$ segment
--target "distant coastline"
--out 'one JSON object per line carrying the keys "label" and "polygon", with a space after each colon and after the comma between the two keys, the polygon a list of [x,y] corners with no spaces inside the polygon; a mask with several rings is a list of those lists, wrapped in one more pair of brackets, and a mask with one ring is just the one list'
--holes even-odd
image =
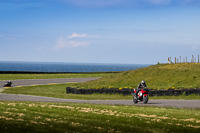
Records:
{"label": "distant coastline", "polygon": [[151,65],[149,64],[120,64],[114,63],[116,64],[106,63],[72,63],[54,62],[29,62],[5,61],[0,61],[0,73],[79,73],[98,72],[112,72],[125,71],[132,70],[144,67]]}

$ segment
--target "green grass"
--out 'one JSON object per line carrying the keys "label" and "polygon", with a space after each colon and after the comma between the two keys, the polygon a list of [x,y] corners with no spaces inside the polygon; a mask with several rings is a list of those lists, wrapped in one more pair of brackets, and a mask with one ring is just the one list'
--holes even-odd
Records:
{"label": "green grass", "polygon": [[78,87],[87,88],[89,88],[108,87],[108,86],[116,88],[125,87],[132,87],[136,88],[137,86],[141,81],[141,80],[145,80],[147,84],[148,88],[155,89],[179,88],[196,88],[200,87],[200,64],[192,63],[184,63],[182,64],[162,64],[154,65],[147,67],[135,70],[123,72],[118,74],[113,75],[109,75],[101,79],[96,80],[85,83],[77,84]]}
{"label": "green grass", "polygon": [[[42,96],[58,98],[72,99],[76,99],[93,100],[118,100],[123,99],[130,100],[132,99],[132,95],[125,96],[118,94],[113,95],[105,94],[94,94],[90,95],[76,94],[66,94],[66,87],[69,86],[73,86],[73,84],[54,84],[52,85],[43,85],[31,86],[17,87],[7,88],[1,93],[14,94],[20,94],[29,95]],[[176,99],[174,100],[183,99],[187,100],[191,99],[196,100],[200,100],[200,96],[198,95],[190,95],[188,96],[182,95],[180,96],[160,96],[150,97],[150,99]]]}
{"label": "green grass", "polygon": [[0,101],[0,129],[1,133],[8,132],[70,132],[92,132],[90,133],[97,132],[117,132],[121,133],[130,132],[138,133],[141,132],[154,133],[177,132],[186,132],[199,133],[200,127],[200,109],[183,109],[167,108],[153,107],[131,106],[117,106],[99,105],[87,104],[65,103],[50,103],[28,102],[6,102]]}
{"label": "green grass", "polygon": [[73,73],[75,74],[0,74],[0,80],[13,80],[28,79],[47,79],[62,78],[80,78],[95,77],[103,77],[109,75],[113,75],[116,73],[87,73],[77,74]]}
{"label": "green grass", "polygon": [[15,94],[20,94],[29,95],[42,96],[58,98],[75,99],[95,100],[106,100],[123,99],[132,99],[132,95],[124,97],[123,95],[108,95],[102,94],[84,95],[66,94],[66,88],[67,86],[71,86],[73,84],[54,84],[52,85],[41,85],[33,86],[15,87],[7,88],[2,92],[0,93]]}

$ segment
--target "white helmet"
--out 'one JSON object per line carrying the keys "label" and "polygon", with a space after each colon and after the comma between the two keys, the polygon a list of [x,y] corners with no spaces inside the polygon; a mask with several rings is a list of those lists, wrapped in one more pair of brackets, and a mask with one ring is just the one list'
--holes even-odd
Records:
{"label": "white helmet", "polygon": [[145,81],[143,80],[142,79],[141,84],[145,84]]}

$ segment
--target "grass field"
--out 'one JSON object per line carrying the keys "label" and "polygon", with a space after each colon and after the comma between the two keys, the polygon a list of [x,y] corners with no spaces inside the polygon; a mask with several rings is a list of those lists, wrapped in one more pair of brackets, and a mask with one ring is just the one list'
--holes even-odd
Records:
{"label": "grass field", "polygon": [[79,74],[73,73],[75,74],[0,74],[0,80],[13,80],[28,79],[48,79],[63,78],[80,78],[95,77],[104,77],[108,75],[113,75],[116,73],[83,73]]}
{"label": "grass field", "polygon": [[[41,85],[33,86],[15,87],[5,89],[2,93],[15,94],[22,94],[29,95],[42,96],[58,98],[74,99],[93,100],[117,100],[124,99],[128,100],[132,99],[132,95],[125,96],[117,94],[113,95],[105,94],[98,94],[86,95],[66,94],[66,86],[73,86],[73,84],[55,84],[51,85]],[[200,96],[198,95],[190,95],[188,96],[182,95],[180,96],[160,96],[150,97],[150,99],[177,99],[175,100],[182,99],[188,100],[191,99],[196,100],[200,100]]]}
{"label": "grass field", "polygon": [[115,75],[109,75],[101,79],[96,80],[85,83],[77,84],[78,87],[87,88],[110,87],[118,88],[122,87],[137,87],[137,85],[142,81],[140,80],[145,80],[149,89],[158,89],[179,88],[196,88],[200,87],[200,64],[194,63],[183,63],[181,64],[163,64],[153,65],[148,67],[142,68],[135,70],[123,72]]}
{"label": "grass field", "polygon": [[92,132],[134,132],[145,132],[154,133],[177,132],[186,132],[199,133],[200,129],[200,109],[180,109],[168,108],[129,106],[116,106],[100,105],[86,104],[64,103],[54,103],[22,102],[4,102],[0,101],[0,129],[1,133],[8,132]]}

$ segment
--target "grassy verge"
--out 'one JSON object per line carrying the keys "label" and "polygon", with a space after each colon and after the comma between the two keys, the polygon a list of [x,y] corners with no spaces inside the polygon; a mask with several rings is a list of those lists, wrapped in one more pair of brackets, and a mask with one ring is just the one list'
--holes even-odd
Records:
{"label": "grassy verge", "polygon": [[6,132],[120,132],[135,132],[133,133],[141,132],[154,133],[177,132],[189,132],[198,133],[200,129],[200,109],[177,109],[169,108],[147,107],[120,106],[97,105],[87,104],[63,103],[58,103],[18,102],[0,102],[0,129],[1,133]]}
{"label": "grassy verge", "polygon": [[0,80],[13,80],[28,79],[47,79],[62,78],[79,78],[94,77],[104,77],[110,75],[114,75],[117,73],[88,73],[90,74],[86,73],[84,75],[84,73],[82,74],[0,74]]}
{"label": "grassy verge", "polygon": [[[113,95],[99,94],[85,95],[67,94],[66,93],[66,87],[68,86],[72,86],[75,84],[54,84],[52,85],[45,85],[29,86],[19,87],[7,88],[1,93],[16,94],[22,94],[29,95],[42,96],[59,98],[74,99],[94,100],[114,100],[127,99],[131,100],[132,99],[132,95],[125,96],[121,95]],[[200,100],[200,96],[198,95],[190,95],[188,96],[182,95],[180,96],[160,96],[150,97],[150,99],[176,99],[176,100],[180,99],[191,100],[191,99],[196,100]]]}

